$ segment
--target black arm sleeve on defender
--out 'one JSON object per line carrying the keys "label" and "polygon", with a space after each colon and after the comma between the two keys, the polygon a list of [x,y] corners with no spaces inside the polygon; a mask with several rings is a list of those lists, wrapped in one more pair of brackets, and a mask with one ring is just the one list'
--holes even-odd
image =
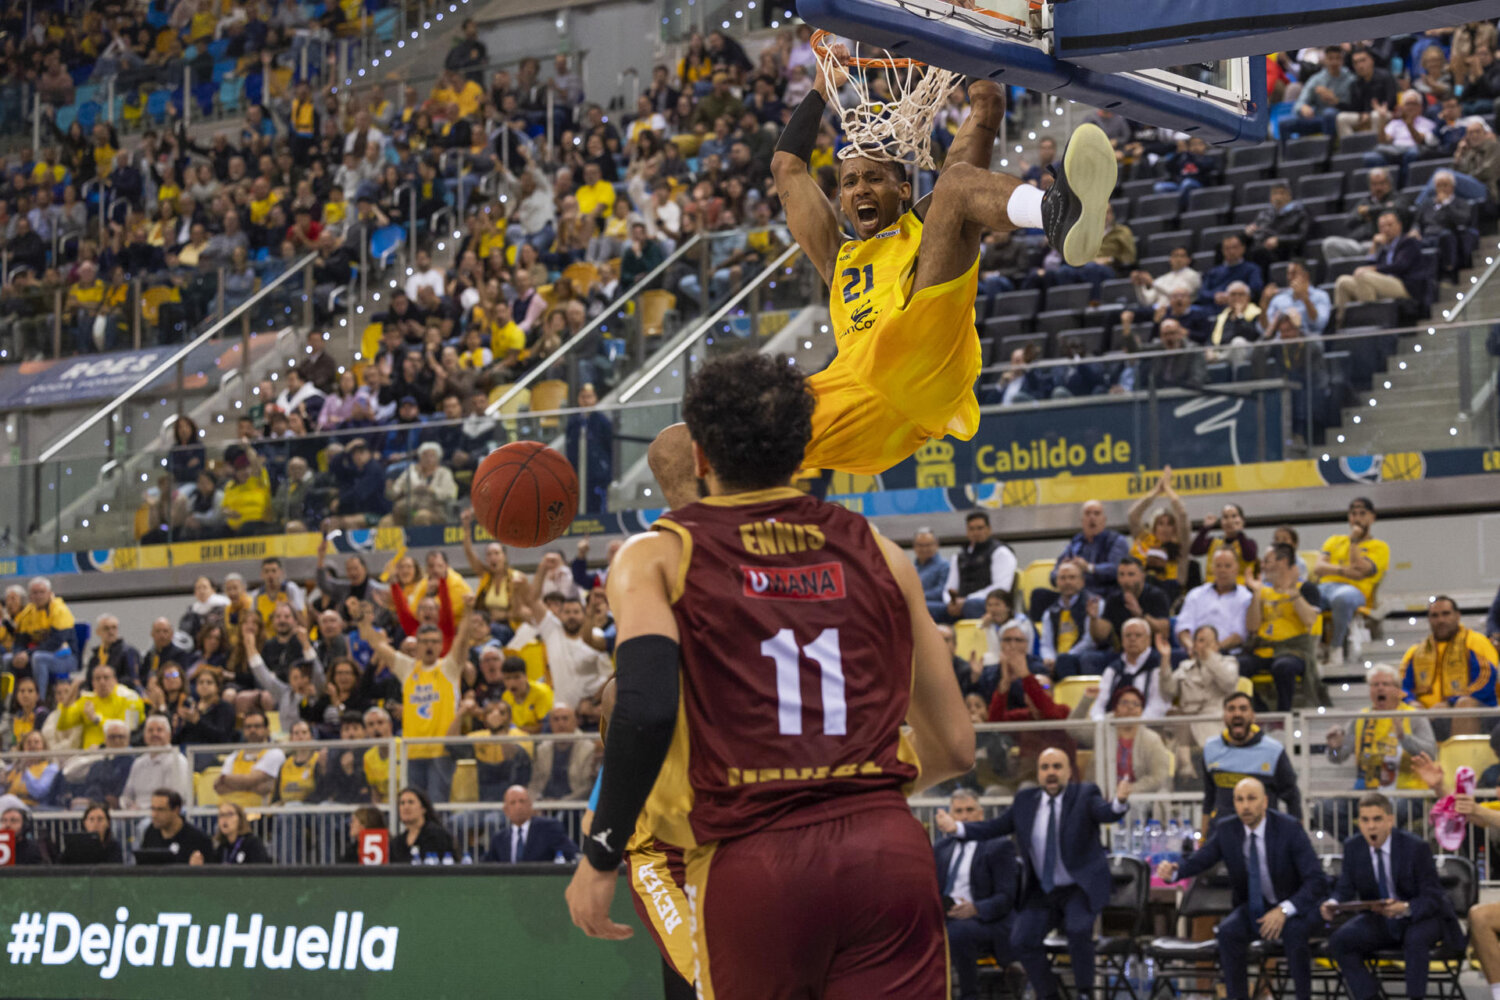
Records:
{"label": "black arm sleeve on defender", "polygon": [[809,161],[815,146],[826,104],[823,94],[812,89],[798,105],[783,130],[775,151],[792,153],[805,163]]}
{"label": "black arm sleeve on defender", "polygon": [[617,648],[617,699],[608,729],[599,802],[583,852],[591,865],[601,871],[612,871],[620,865],[624,850],[668,753],[676,725],[679,703],[679,643],[659,634],[632,638]]}

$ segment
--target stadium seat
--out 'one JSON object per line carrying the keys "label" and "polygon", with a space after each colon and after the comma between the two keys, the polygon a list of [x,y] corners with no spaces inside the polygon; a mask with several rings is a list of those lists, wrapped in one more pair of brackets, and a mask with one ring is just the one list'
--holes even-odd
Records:
{"label": "stadium seat", "polygon": [[641,293],[640,321],[643,334],[647,337],[659,337],[664,333],[667,315],[676,308],[676,296],[671,292],[659,289],[650,289]]}
{"label": "stadium seat", "polygon": [[[1468,957],[1467,941],[1452,942],[1444,941],[1430,952],[1428,995],[1450,1000],[1464,1000],[1466,994],[1459,978]],[[1479,882],[1473,862],[1466,858],[1452,855],[1439,855],[1434,858],[1439,879],[1456,913],[1462,917],[1479,901]],[[1372,964],[1387,996],[1399,996],[1404,984],[1403,950],[1396,948],[1375,952]]]}
{"label": "stadium seat", "polygon": [[1338,277],[1351,274],[1359,267],[1369,262],[1367,258],[1362,257],[1344,257],[1331,259],[1325,262],[1325,271],[1323,277],[1324,282],[1335,283]]}
{"label": "stadium seat", "polygon": [[1209,227],[1217,227],[1227,222],[1230,210],[1226,208],[1210,208],[1206,209],[1198,209],[1184,213],[1178,219],[1179,228],[1200,231]]}
{"label": "stadium seat", "polygon": [[456,763],[450,791],[450,802],[479,802],[477,767],[476,761],[471,759],[462,759]]}
{"label": "stadium seat", "polygon": [[1232,207],[1234,198],[1234,189],[1230,186],[1202,187],[1189,192],[1188,209],[1194,212],[1211,209],[1227,211]]}
{"label": "stadium seat", "polygon": [[[980,335],[996,344],[1004,339],[1030,332],[1030,316],[1001,315],[992,317],[984,321],[980,328]],[[1008,359],[997,356],[996,360],[1003,361]]]}
{"label": "stadium seat", "polygon": [[1054,682],[1052,696],[1055,703],[1066,706],[1070,709],[1075,708],[1083,699],[1088,688],[1098,686],[1103,678],[1096,675],[1074,675]]}
{"label": "stadium seat", "polygon": [[1395,328],[1399,323],[1399,311],[1395,300],[1384,299],[1370,302],[1351,303],[1346,308],[1340,326],[1368,326],[1386,329]]}
{"label": "stadium seat", "polygon": [[1192,247],[1194,240],[1194,232],[1179,229],[1168,232],[1157,233],[1146,239],[1144,248],[1140,251],[1146,256],[1167,256],[1175,248],[1181,246]]}
{"label": "stadium seat", "polygon": [[[1292,161],[1306,160],[1321,163],[1326,162],[1331,150],[1330,138],[1325,135],[1311,135],[1289,140],[1285,143],[1282,164]],[[1285,173],[1279,167],[1278,174]]]}
{"label": "stadium seat", "polygon": [[1238,205],[1264,205],[1269,203],[1271,188],[1281,182],[1277,179],[1254,181],[1246,184],[1239,193]]}
{"label": "stadium seat", "polygon": [[1495,753],[1489,744],[1487,735],[1456,735],[1440,743],[1438,749],[1438,760],[1447,775],[1455,775],[1457,767],[1466,765],[1474,769],[1476,778],[1488,768],[1500,762]]}
{"label": "stadium seat", "polygon": [[1274,166],[1277,152],[1276,145],[1269,143],[1234,147],[1229,150],[1226,163],[1229,170],[1248,168],[1268,170]]}
{"label": "stadium seat", "polygon": [[1035,318],[1035,328],[1038,334],[1056,335],[1070,331],[1077,328],[1081,325],[1081,308],[1079,309],[1047,310],[1037,314]]}
{"label": "stadium seat", "polygon": [[1024,349],[1034,346],[1043,357],[1048,357],[1053,340],[1051,334],[1040,332],[1038,333],[1026,333],[1004,337],[997,343],[998,359],[1007,360],[1016,349]]}
{"label": "stadium seat", "polygon": [[1237,225],[1245,226],[1254,221],[1262,211],[1268,208],[1268,204],[1259,203],[1257,204],[1243,204],[1235,208],[1231,214],[1229,221]]}
{"label": "stadium seat", "polygon": [[1302,177],[1323,172],[1326,165],[1326,158],[1318,159],[1284,160],[1278,167],[1276,173],[1277,177],[1290,183],[1295,191],[1296,181]]}
{"label": "stadium seat", "polygon": [[998,294],[994,297],[991,318],[1002,316],[1032,317],[1040,310],[1041,291],[1037,289],[1026,289]]}
{"label": "stadium seat", "polygon": [[1243,233],[1243,227],[1238,225],[1220,225],[1206,228],[1197,231],[1196,251],[1208,251],[1217,250],[1221,242],[1226,236],[1237,235]]}
{"label": "stadium seat", "polygon": [[1177,213],[1180,203],[1180,195],[1176,191],[1164,193],[1153,193],[1141,196],[1135,200],[1132,216],[1173,216]]}
{"label": "stadium seat", "polygon": [[1331,158],[1328,166],[1329,172],[1337,173],[1347,176],[1364,167],[1364,153],[1340,153]]}
{"label": "stadium seat", "polygon": [[1135,285],[1127,278],[1117,278],[1105,281],[1101,286],[1099,301],[1102,304],[1122,302],[1128,305],[1133,305],[1137,302],[1134,291]]}
{"label": "stadium seat", "polygon": [[[1161,991],[1176,996],[1191,990],[1192,986],[1179,990],[1178,980],[1216,979],[1214,972],[1218,964],[1218,943],[1211,935],[1203,940],[1184,939],[1170,936],[1152,938],[1144,948],[1145,956],[1155,962],[1155,977],[1147,987],[1148,998],[1155,998]],[[1222,863],[1190,881],[1177,908],[1177,919],[1190,921],[1196,918],[1222,918],[1232,911],[1232,886]]]}
{"label": "stadium seat", "polygon": [[1166,255],[1145,256],[1138,260],[1136,267],[1141,270],[1145,271],[1154,278],[1160,277],[1170,269],[1170,257]]}
{"label": "stadium seat", "polygon": [[1133,217],[1129,220],[1129,227],[1139,247],[1143,239],[1156,234],[1179,228],[1176,214],[1168,215]]}
{"label": "stadium seat", "polygon": [[1080,312],[1090,304],[1092,295],[1092,286],[1088,284],[1068,284],[1054,286],[1046,291],[1046,304],[1050,313],[1062,310],[1071,310]]}
{"label": "stadium seat", "polygon": [[1404,190],[1423,187],[1438,171],[1446,169],[1451,171],[1453,168],[1451,160],[1424,160],[1410,164],[1407,170]]}
{"label": "stadium seat", "polygon": [[954,623],[953,628],[955,639],[955,656],[967,663],[976,653],[982,656],[987,650],[987,641],[980,626],[980,619],[964,619]]}
{"label": "stadium seat", "polygon": [[1372,132],[1353,133],[1341,139],[1338,146],[1340,155],[1355,154],[1361,154],[1374,150],[1380,142],[1380,136]]}
{"label": "stadium seat", "polygon": [[1331,236],[1346,236],[1348,232],[1348,213],[1338,212],[1319,215],[1315,217],[1311,233],[1313,239]]}
{"label": "stadium seat", "polygon": [[1310,175],[1300,178],[1296,184],[1295,196],[1303,201],[1313,198],[1341,198],[1345,177],[1340,173],[1326,173]]}
{"label": "stadium seat", "polygon": [[1069,344],[1076,344],[1084,357],[1091,357],[1101,354],[1106,347],[1106,328],[1102,326],[1082,326],[1059,336],[1059,353],[1062,353],[1062,348]]}
{"label": "stadium seat", "polygon": [[1230,169],[1232,170],[1226,171],[1223,183],[1234,188],[1236,193],[1236,203],[1243,202],[1243,192],[1247,185],[1264,180],[1268,171],[1264,169],[1252,167]]}

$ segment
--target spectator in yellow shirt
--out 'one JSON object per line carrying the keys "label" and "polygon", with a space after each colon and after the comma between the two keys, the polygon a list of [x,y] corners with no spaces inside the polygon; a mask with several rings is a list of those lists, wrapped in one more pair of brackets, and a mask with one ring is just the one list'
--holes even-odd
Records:
{"label": "spectator in yellow shirt", "polygon": [[592,216],[602,216],[612,211],[616,198],[616,194],[613,185],[603,180],[600,169],[596,164],[586,163],[583,169],[583,184],[574,192],[580,215],[587,217]]}
{"label": "spectator in yellow shirt", "polygon": [[233,477],[223,490],[222,508],[231,535],[252,535],[269,531],[271,526],[267,523],[271,499],[268,474],[261,459],[253,449],[247,448],[233,460]]}
{"label": "spectator in yellow shirt", "polygon": [[82,746],[85,750],[104,745],[104,723],[110,720],[121,720],[132,733],[141,723],[144,713],[144,702],[135,691],[118,683],[114,669],[107,665],[99,665],[93,670],[93,690],[79,694],[78,686],[70,685],[66,688],[68,701],[59,709],[58,730],[64,730],[82,727]]}
{"label": "spectator in yellow shirt", "polygon": [[507,656],[502,666],[502,682],[505,688],[503,699],[511,708],[512,722],[527,733],[537,733],[541,731],[543,723],[551,712],[554,704],[554,695],[552,689],[542,681],[529,681],[525,661],[515,656]]}
{"label": "spectator in yellow shirt", "polygon": [[1325,655],[1327,664],[1332,667],[1342,666],[1345,658],[1345,643],[1353,618],[1359,608],[1372,602],[1375,591],[1388,569],[1390,556],[1388,544],[1371,536],[1377,515],[1372,501],[1359,496],[1350,502],[1347,513],[1349,534],[1330,536],[1323,545],[1321,558],[1309,572],[1310,578],[1318,585],[1323,609],[1330,611],[1332,616],[1332,637]]}
{"label": "spectator in yellow shirt", "polygon": [[77,669],[75,620],[66,603],[54,594],[49,579],[37,577],[29,581],[27,589],[28,601],[15,615],[8,629],[14,636],[14,651],[10,663],[11,670],[19,676],[32,676],[36,681],[39,697],[45,701],[49,680],[53,676],[66,675]]}

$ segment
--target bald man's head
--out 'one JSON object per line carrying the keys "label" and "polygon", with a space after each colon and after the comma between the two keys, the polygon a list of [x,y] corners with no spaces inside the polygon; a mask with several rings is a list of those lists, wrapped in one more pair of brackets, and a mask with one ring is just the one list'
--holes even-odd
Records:
{"label": "bald man's head", "polygon": [[1252,828],[1258,825],[1267,812],[1268,802],[1264,784],[1257,777],[1247,777],[1240,780],[1234,787],[1234,805],[1237,815],[1245,826]]}
{"label": "bald man's head", "polygon": [[678,509],[702,498],[696,473],[691,439],[686,424],[680,422],[669,426],[659,433],[648,449],[648,463],[669,509]]}
{"label": "bald man's head", "polygon": [[1065,788],[1071,777],[1071,765],[1067,755],[1063,750],[1056,748],[1048,748],[1042,752],[1038,759],[1038,781],[1048,795],[1057,795]]}

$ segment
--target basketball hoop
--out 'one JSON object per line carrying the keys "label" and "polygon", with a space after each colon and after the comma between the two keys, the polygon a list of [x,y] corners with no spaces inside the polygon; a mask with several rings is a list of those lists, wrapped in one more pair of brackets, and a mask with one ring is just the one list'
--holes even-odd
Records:
{"label": "basketball hoop", "polygon": [[[837,40],[830,32],[818,30],[810,40],[824,78],[829,82],[829,99],[838,114],[847,145],[839,154],[840,160],[860,155],[872,159],[909,163],[924,169],[936,168],[929,149],[933,124],[946,102],[948,93],[958,81],[958,74],[911,59],[894,57],[882,48],[880,57],[859,56],[857,42],[847,63],[842,63],[831,49]],[[842,88],[831,85],[846,72],[849,86],[858,98],[856,105],[845,107],[840,96]],[[875,79],[884,79],[891,95],[888,100],[870,92]]]}

